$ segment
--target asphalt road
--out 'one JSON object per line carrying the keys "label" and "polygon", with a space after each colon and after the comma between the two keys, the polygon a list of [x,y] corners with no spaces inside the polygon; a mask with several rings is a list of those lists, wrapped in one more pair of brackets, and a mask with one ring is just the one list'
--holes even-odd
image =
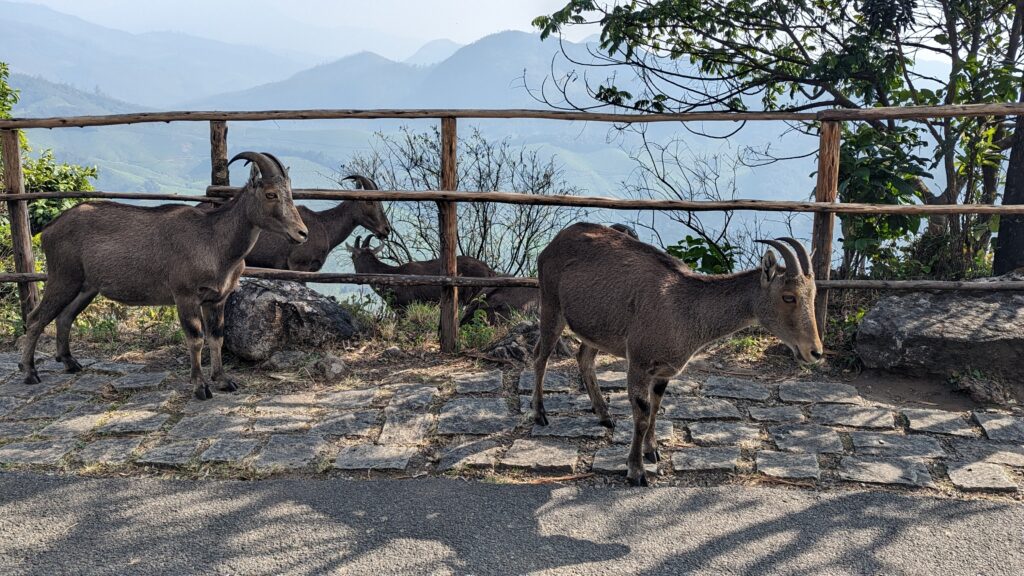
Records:
{"label": "asphalt road", "polygon": [[1024,574],[1024,504],[980,500],[966,501],[880,492],[817,492],[753,487],[627,489],[542,485],[503,485],[443,479],[352,481],[337,479],[288,479],[247,482],[207,480],[187,481],[129,478],[89,479],[0,472],[0,574],[319,574],[323,573],[384,574],[666,574],[695,573],[760,574],[785,573],[847,574]]}

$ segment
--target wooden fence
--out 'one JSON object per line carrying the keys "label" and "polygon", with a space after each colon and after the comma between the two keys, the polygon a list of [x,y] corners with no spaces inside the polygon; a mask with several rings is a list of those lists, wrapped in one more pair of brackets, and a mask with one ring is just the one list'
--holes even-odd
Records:
{"label": "wooden fence", "polygon": [[[725,211],[735,210],[809,212],[814,214],[812,242],[818,290],[817,309],[819,327],[824,327],[829,289],[928,290],[966,290],[977,291],[1024,290],[1024,282],[975,283],[936,281],[830,280],[835,214],[1024,214],[1024,205],[904,205],[844,204],[837,202],[841,123],[849,121],[908,120],[976,116],[1024,115],[1024,103],[830,110],[813,113],[776,112],[649,114],[618,114],[530,110],[480,110],[446,109],[346,110],[340,109],[231,112],[183,111],[52,118],[0,119],[0,139],[4,172],[3,191],[10,215],[15,273],[0,274],[0,282],[18,282],[23,318],[38,300],[37,282],[45,280],[45,274],[36,273],[26,203],[35,199],[60,197],[218,202],[239,190],[230,186],[228,176],[228,121],[343,119],[432,119],[441,121],[441,190],[423,191],[294,189],[295,199],[343,200],[434,201],[438,205],[441,265],[437,276],[408,276],[301,272],[248,268],[244,276],[314,282],[389,285],[437,285],[443,287],[439,333],[442,351],[455,352],[458,344],[458,287],[537,286],[535,278],[469,278],[456,276],[457,224],[456,202],[484,202],[638,210]],[[820,130],[817,181],[814,202],[739,200],[712,202],[664,200],[637,200],[588,196],[542,196],[510,192],[456,192],[456,124],[458,119],[541,119],[619,123],[785,121],[819,122]],[[205,196],[165,194],[91,192],[25,193],[18,144],[18,130],[34,128],[56,128],[178,122],[183,121],[209,121],[211,148],[211,182]]]}

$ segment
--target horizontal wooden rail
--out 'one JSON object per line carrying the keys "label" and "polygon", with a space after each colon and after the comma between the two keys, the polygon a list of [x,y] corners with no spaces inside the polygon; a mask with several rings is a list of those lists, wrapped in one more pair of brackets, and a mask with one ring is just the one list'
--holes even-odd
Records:
{"label": "horizontal wooden rail", "polygon": [[950,281],[928,280],[817,280],[816,285],[821,288],[838,289],[871,290],[924,291],[1024,291],[1024,281]]}
{"label": "horizontal wooden rail", "polygon": [[225,198],[200,195],[126,192],[78,191],[71,192],[50,192],[28,193],[19,196],[18,200],[31,201],[41,199],[70,198],[99,199],[126,199],[172,201],[210,203],[222,203]]}
{"label": "horizontal wooden rail", "polygon": [[[332,273],[292,271],[252,267],[245,270],[242,276],[251,278],[321,283],[339,283],[369,285],[391,285],[400,286],[423,285],[481,287],[496,287],[500,286],[519,287],[534,287],[538,285],[536,278],[506,277],[450,277],[444,276]],[[0,273],[0,283],[21,283],[46,281],[47,277],[45,273]]]}
{"label": "horizontal wooden rail", "polygon": [[[702,211],[757,211],[856,214],[868,215],[885,214],[927,215],[932,214],[1024,214],[1024,205],[904,205],[751,200],[711,201],[645,200],[589,196],[539,195],[511,192],[466,192],[436,191],[304,189],[294,189],[294,198],[298,200],[337,200],[428,201],[489,202],[515,204],[586,207],[612,209]],[[209,196],[174,194],[160,194],[105,192],[100,191],[27,193],[18,196],[17,201],[58,198],[128,199],[194,202],[217,202],[236,193],[240,188],[225,186],[209,186]]]}
{"label": "horizontal wooden rail", "polygon": [[47,278],[45,273],[0,273],[0,283],[20,283],[45,281]]}
{"label": "horizontal wooden rail", "polygon": [[815,121],[816,113],[784,112],[703,112],[652,114],[625,114],[526,109],[310,109],[304,110],[236,111],[174,111],[67,117],[19,118],[0,120],[0,129],[81,127],[188,121],[265,121],[350,119],[429,119],[452,118],[483,119],[536,119],[628,123],[724,121],[772,120],[781,121]]}
{"label": "horizontal wooden rail", "polygon": [[[752,200],[746,199],[726,201],[696,201],[628,199],[593,196],[540,195],[512,192],[474,192],[377,190],[293,189],[295,199],[340,200],[423,201],[490,202],[516,204],[584,207],[616,209],[700,211],[762,211],[863,214],[1024,214],[1024,205],[997,206],[976,204],[960,205],[903,205]],[[238,187],[211,186],[206,190],[210,196],[225,197],[238,192]]]}
{"label": "horizontal wooden rail", "polygon": [[512,286],[534,287],[538,285],[536,278],[505,277],[458,277],[419,275],[403,275],[311,272],[290,271],[261,268],[247,268],[242,276],[254,278],[321,283],[340,283],[370,285],[368,284],[401,286],[424,285],[480,287]]}
{"label": "horizontal wooden rail", "polygon": [[981,104],[972,104],[928,106],[890,107],[847,109],[836,109],[824,110],[817,113],[817,120],[846,121],[859,121],[901,119],[915,119],[961,117],[994,116],[1008,116],[1024,114],[1024,103],[985,103]]}
{"label": "horizontal wooden rail", "polygon": [[[342,283],[346,284],[403,286],[422,285],[480,287],[535,287],[539,285],[536,278],[524,277],[463,277],[339,273],[305,272],[258,268],[247,268],[243,276],[252,278],[320,283]],[[943,291],[969,291],[976,292],[999,291],[1024,291],[1024,281],[983,281],[891,280],[817,280],[816,285],[820,288],[846,290]],[[0,283],[20,283],[46,281],[46,275],[42,273],[0,273]]]}
{"label": "horizontal wooden rail", "polygon": [[265,121],[351,119],[429,119],[452,118],[483,119],[535,119],[627,123],[722,121],[728,122],[751,121],[789,121],[915,119],[951,117],[1024,115],[1024,103],[993,103],[987,104],[845,109],[835,109],[816,112],[761,111],[747,112],[693,112],[652,114],[587,112],[531,109],[310,109],[254,111],[180,111],[150,112],[89,116],[0,119],[0,129],[56,128],[199,121]]}

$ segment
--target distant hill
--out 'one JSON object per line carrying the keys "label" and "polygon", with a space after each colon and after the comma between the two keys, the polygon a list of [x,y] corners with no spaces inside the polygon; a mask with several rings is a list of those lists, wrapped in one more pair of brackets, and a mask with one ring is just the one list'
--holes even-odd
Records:
{"label": "distant hill", "polygon": [[20,101],[16,108],[16,115],[28,117],[53,116],[99,115],[148,111],[150,108],[116,99],[100,92],[87,92],[76,88],[68,84],[54,82],[35,76],[13,73],[10,78],[10,84],[20,91]]}
{"label": "distant hill", "polygon": [[37,5],[0,1],[0,30],[2,34],[3,49],[0,59],[10,64],[12,71],[42,77],[51,81],[69,84],[87,92],[98,88],[115,98],[144,105],[165,107],[175,102],[195,99],[225,91],[261,84],[290,75],[303,67],[301,62],[254,47],[241,46],[175,33],[132,34],[104,27]]}
{"label": "distant hill", "polygon": [[416,52],[404,60],[403,62],[407,64],[419,66],[426,66],[435,64],[443,61],[450,57],[453,53],[460,49],[463,45],[447,39],[437,39],[429,42],[420,47]]}
{"label": "distant hill", "polygon": [[389,107],[416,99],[422,79],[430,69],[392,61],[374,53],[363,52],[302,71],[286,79],[243,90],[228,92],[185,103],[183,107],[197,109],[247,110],[281,108],[368,108]]}
{"label": "distant hill", "polygon": [[[300,72],[286,79],[243,90],[230,92],[187,102],[186,106],[197,109],[211,108],[220,109],[300,108],[331,107],[343,108],[430,107],[538,107],[538,103],[523,87],[524,73],[530,85],[536,88],[551,70],[551,59],[559,47],[553,42],[541,42],[537,35],[512,30],[491,35],[456,50],[447,58],[434,65],[420,66],[396,62],[367,51]],[[567,43],[569,50],[576,50],[583,58],[584,46]]]}

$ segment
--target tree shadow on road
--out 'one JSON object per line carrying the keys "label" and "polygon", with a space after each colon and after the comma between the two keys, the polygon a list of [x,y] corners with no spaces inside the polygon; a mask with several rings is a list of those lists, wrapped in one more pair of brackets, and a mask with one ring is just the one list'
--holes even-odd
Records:
{"label": "tree shadow on road", "polygon": [[292,478],[252,482],[182,481],[135,478],[83,479],[0,473],[0,562],[17,573],[149,574],[228,573],[263,574],[378,573],[639,573],[723,572],[753,574],[785,572],[842,573],[940,572],[958,562],[1005,569],[1022,562],[1019,534],[1013,547],[992,519],[1013,516],[1019,525],[1024,507],[1006,502],[957,500],[876,492],[821,493],[752,487],[635,489],[536,485],[502,485],[436,478],[374,481]]}

